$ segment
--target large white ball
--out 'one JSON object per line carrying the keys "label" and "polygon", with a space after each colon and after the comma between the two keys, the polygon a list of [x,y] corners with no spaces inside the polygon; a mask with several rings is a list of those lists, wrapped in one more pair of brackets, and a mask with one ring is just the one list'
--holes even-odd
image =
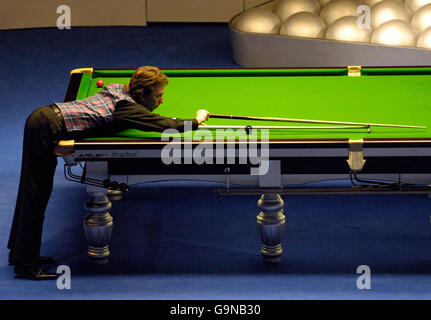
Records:
{"label": "large white ball", "polygon": [[319,0],[319,2],[321,6],[322,7],[326,5],[326,4],[330,2],[330,0]]}
{"label": "large white ball", "polygon": [[410,22],[410,18],[411,18],[409,10],[404,3],[394,0],[383,0],[374,5],[371,9],[371,24],[373,28],[376,28],[382,24],[388,21],[395,20],[401,20],[406,22]]}
{"label": "large white ball", "polygon": [[259,33],[274,34],[278,34],[280,27],[280,21],[276,14],[269,9],[263,8],[252,8],[239,16],[234,23],[234,27],[239,30],[245,32]]}
{"label": "large white ball", "polygon": [[416,46],[420,48],[422,48],[431,49],[431,27],[428,28],[422,32],[418,38]]}
{"label": "large white ball", "polygon": [[323,38],[326,29],[326,25],[322,18],[314,14],[307,12],[300,12],[293,15],[286,20],[281,26],[280,30],[280,34],[283,35],[298,37],[319,38]]}
{"label": "large white ball", "polygon": [[379,26],[373,33],[371,37],[371,43],[378,44],[398,46],[415,46],[416,42],[416,37],[417,35],[415,29],[408,23],[404,21],[400,20],[391,20]]}
{"label": "large white ball", "polygon": [[316,0],[281,0],[275,5],[274,10],[275,13],[283,23],[287,18],[288,18],[294,14],[301,12],[308,12],[316,14],[320,12],[320,3]]}
{"label": "large white ball", "polygon": [[[362,0],[362,3],[369,6],[370,7],[371,7],[377,3],[382,1],[384,0]],[[399,2],[403,2],[403,0],[395,0]]]}
{"label": "large white ball", "polygon": [[371,31],[357,26],[357,17],[351,16],[346,16],[348,17],[343,17],[337,20],[330,26],[328,28],[326,32],[325,38],[329,40],[347,41],[356,42],[360,42],[369,43],[371,35]]}
{"label": "large white ball", "polygon": [[411,25],[419,32],[421,32],[431,26],[431,3],[420,8],[413,16],[411,21]]}
{"label": "large white ball", "polygon": [[414,13],[419,9],[424,6],[431,3],[431,0],[405,0],[405,3],[410,10]]}
{"label": "large white ball", "polygon": [[362,0],[363,4],[368,5],[370,7],[371,7],[377,3],[381,1],[384,1],[382,0],[363,0],[363,2]]}
{"label": "large white ball", "polygon": [[324,20],[327,25],[330,25],[337,20],[345,16],[360,16],[357,12],[357,8],[361,5],[360,1],[356,0],[331,0],[327,5],[322,8],[320,15]]}

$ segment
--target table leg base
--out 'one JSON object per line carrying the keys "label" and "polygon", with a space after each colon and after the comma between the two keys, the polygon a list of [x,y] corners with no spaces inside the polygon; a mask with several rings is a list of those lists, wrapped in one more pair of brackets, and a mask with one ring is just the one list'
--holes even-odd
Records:
{"label": "table leg base", "polygon": [[261,252],[264,262],[273,263],[277,263],[281,261],[282,249],[281,245],[282,237],[284,233],[286,220],[283,211],[284,203],[279,194],[263,194],[258,202],[258,207],[262,210],[257,217],[257,223],[261,238],[262,244]]}
{"label": "table leg base", "polygon": [[87,254],[88,257],[90,262],[94,264],[107,264],[109,260],[109,257],[108,259],[110,253],[108,249],[108,246],[102,247],[95,247],[89,246]]}
{"label": "table leg base", "polygon": [[83,223],[84,231],[89,245],[87,254],[91,261],[97,264],[103,264],[108,262],[109,252],[108,244],[112,233],[113,225],[113,219],[109,213],[112,206],[106,195],[106,192],[100,192],[98,193],[89,193],[89,197],[85,205],[85,209],[87,213]]}
{"label": "table leg base", "polygon": [[109,260],[108,258],[100,259],[96,259],[89,257],[89,262],[92,264],[99,265],[103,265],[108,264]]}
{"label": "table leg base", "polygon": [[281,244],[279,244],[275,246],[269,246],[262,244],[262,247],[260,251],[264,262],[267,263],[278,263],[281,261],[282,255],[282,249]]}
{"label": "table leg base", "polygon": [[281,256],[275,257],[271,257],[271,258],[267,256],[262,255],[262,262],[266,264],[277,264],[281,262]]}
{"label": "table leg base", "polygon": [[107,194],[110,201],[118,201],[122,200],[123,192],[119,190],[108,190],[108,194]]}

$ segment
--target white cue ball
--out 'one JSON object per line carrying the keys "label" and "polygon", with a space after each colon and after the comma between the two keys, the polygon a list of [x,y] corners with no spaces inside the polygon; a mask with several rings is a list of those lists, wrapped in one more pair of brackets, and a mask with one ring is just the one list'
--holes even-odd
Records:
{"label": "white cue ball", "polygon": [[280,21],[276,14],[272,12],[272,10],[264,8],[253,8],[240,15],[234,23],[234,27],[239,30],[245,32],[261,33],[270,34],[279,34]]}
{"label": "white cue ball", "polygon": [[371,31],[357,26],[357,17],[351,16],[347,16],[336,20],[333,24],[329,26],[326,32],[325,38],[329,40],[347,41],[356,42],[360,42],[369,43],[371,35]]}
{"label": "white cue ball", "polygon": [[293,15],[286,20],[281,26],[280,30],[280,34],[283,35],[297,37],[319,38],[323,38],[326,30],[326,25],[322,18],[314,14],[307,12],[300,12]]}
{"label": "white cue ball", "polygon": [[324,6],[319,15],[323,18],[327,25],[330,25],[337,20],[342,17],[347,16],[360,16],[357,12],[357,8],[361,5],[360,1],[356,0],[332,0],[325,6]]}
{"label": "white cue ball", "polygon": [[431,3],[420,8],[413,16],[411,21],[411,25],[419,32],[421,32],[431,26]]}
{"label": "white cue ball", "polygon": [[371,24],[372,28],[377,28],[382,24],[388,21],[395,20],[402,20],[406,22],[410,22],[410,18],[411,18],[409,10],[404,3],[394,0],[383,0],[374,5],[371,9]]}
{"label": "white cue ball", "polygon": [[318,14],[320,10],[320,6],[318,0],[281,0],[275,5],[274,10],[275,14],[279,17],[281,22],[284,22],[288,18],[294,14],[301,12],[308,12]]}
{"label": "white cue ball", "polygon": [[409,9],[410,9],[412,13],[414,13],[420,8],[426,5],[431,3],[431,0],[405,0],[405,3]]}
{"label": "white cue ball", "polygon": [[391,20],[379,26],[373,33],[371,37],[371,43],[377,44],[399,46],[415,46],[416,42],[416,32],[414,28],[408,23],[404,21],[400,20]]}
{"label": "white cue ball", "polygon": [[416,46],[420,48],[422,48],[431,49],[431,27],[428,28],[422,32],[418,38]]}

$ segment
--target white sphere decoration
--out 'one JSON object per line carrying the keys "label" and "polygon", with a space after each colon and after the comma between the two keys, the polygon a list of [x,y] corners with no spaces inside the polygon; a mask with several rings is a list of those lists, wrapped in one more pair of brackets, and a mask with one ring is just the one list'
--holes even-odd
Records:
{"label": "white sphere decoration", "polygon": [[413,16],[411,21],[411,25],[419,32],[421,32],[431,26],[431,3],[420,8]]}
{"label": "white sphere decoration", "polygon": [[412,13],[414,13],[419,9],[424,6],[431,3],[431,0],[405,0],[405,3],[409,9],[410,9]]}
{"label": "white sphere decoration", "polygon": [[371,37],[371,43],[378,44],[398,46],[416,46],[416,38],[417,34],[414,28],[408,23],[404,21],[400,20],[391,20],[380,25],[373,33]]}
{"label": "white sphere decoration", "polygon": [[274,12],[279,18],[282,23],[288,18],[294,14],[301,12],[308,12],[318,14],[320,10],[320,3],[316,0],[281,0],[274,6]]}
{"label": "white sphere decoration", "polygon": [[330,0],[319,0],[319,2],[322,7],[326,5],[326,4],[330,2]]}
{"label": "white sphere decoration", "polygon": [[416,46],[420,48],[431,49],[431,27],[429,27],[422,32],[418,38]]}
{"label": "white sphere decoration", "polygon": [[410,22],[410,17],[411,19],[410,13],[408,9],[404,3],[394,0],[383,0],[372,6],[371,11],[371,27],[376,28],[387,21],[396,20],[402,20],[406,22]]}
{"label": "white sphere decoration", "polygon": [[261,8],[257,7],[246,11],[237,18],[233,26],[237,29],[244,32],[262,33],[271,34],[279,34],[280,25],[281,23],[279,19],[276,14],[269,9],[265,8]]}
{"label": "white sphere decoration", "polygon": [[384,1],[382,0],[364,0],[362,1],[364,5],[369,5],[367,6],[371,7],[377,3],[381,1]]}
{"label": "white sphere decoration", "polygon": [[366,30],[368,29],[358,27],[357,22],[357,17],[353,16],[347,16],[336,20],[333,24],[329,26],[326,32],[325,38],[329,40],[348,41],[352,42],[356,42],[369,43],[371,35],[371,30]]}
{"label": "white sphere decoration", "polygon": [[296,37],[319,38],[323,38],[326,30],[326,25],[322,18],[314,14],[307,12],[300,12],[295,14],[290,17],[281,25],[280,32],[281,35],[291,36]]}
{"label": "white sphere decoration", "polygon": [[327,25],[330,25],[337,20],[345,16],[360,16],[357,12],[357,8],[361,5],[360,1],[356,0],[331,0],[327,5],[323,7],[319,15],[323,18]]}
{"label": "white sphere decoration", "polygon": [[[371,7],[377,3],[382,1],[384,0],[362,0],[362,3],[365,5],[369,5],[367,6]],[[402,2],[403,2],[403,0],[397,0],[395,1]]]}

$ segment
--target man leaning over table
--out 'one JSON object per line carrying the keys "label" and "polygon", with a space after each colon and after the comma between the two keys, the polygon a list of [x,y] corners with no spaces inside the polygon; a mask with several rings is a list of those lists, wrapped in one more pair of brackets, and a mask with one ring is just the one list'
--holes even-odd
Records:
{"label": "man leaning over table", "polygon": [[144,66],[135,70],[130,80],[126,85],[120,84],[108,84],[99,92],[88,98],[65,103],[55,103],[41,107],[32,112],[25,123],[22,159],[21,174],[14,216],[8,244],[9,254],[9,264],[14,266],[14,271],[17,277],[26,279],[39,280],[57,279],[58,274],[47,272],[42,266],[54,263],[54,258],[41,256],[40,253],[44,215],[52,190],[57,158],[54,154],[54,149],[59,140],[77,139],[99,135],[113,134],[131,128],[147,131],[154,131],[161,132],[169,128],[185,131],[185,121],[192,121],[192,130],[196,130],[200,124],[208,120],[209,114],[207,110],[197,110],[195,119],[185,119],[165,117],[152,112],[163,102],[163,96],[165,88],[169,81],[167,77],[159,68],[152,66]]}

